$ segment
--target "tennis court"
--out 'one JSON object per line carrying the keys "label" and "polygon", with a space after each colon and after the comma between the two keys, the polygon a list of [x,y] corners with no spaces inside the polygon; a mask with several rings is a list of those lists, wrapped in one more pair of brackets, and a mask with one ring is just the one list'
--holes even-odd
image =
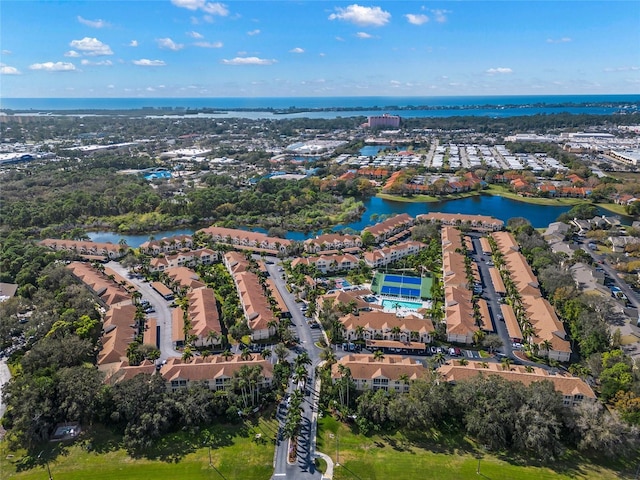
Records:
{"label": "tennis court", "polygon": [[431,294],[432,278],[428,277],[421,277],[392,274],[377,272],[374,277],[371,288],[376,294],[391,297],[427,300],[431,299]]}
{"label": "tennis court", "polygon": [[401,276],[395,275],[385,274],[384,283],[401,283],[411,285],[421,285],[421,278],[417,277]]}

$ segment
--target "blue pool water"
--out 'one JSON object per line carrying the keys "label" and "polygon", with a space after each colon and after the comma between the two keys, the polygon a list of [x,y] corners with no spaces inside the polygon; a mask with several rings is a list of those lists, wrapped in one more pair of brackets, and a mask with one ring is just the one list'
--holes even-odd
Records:
{"label": "blue pool water", "polygon": [[383,299],[382,301],[382,305],[385,310],[395,310],[396,306],[403,308],[411,309],[416,310],[422,308],[423,304],[420,302],[412,302],[399,300]]}

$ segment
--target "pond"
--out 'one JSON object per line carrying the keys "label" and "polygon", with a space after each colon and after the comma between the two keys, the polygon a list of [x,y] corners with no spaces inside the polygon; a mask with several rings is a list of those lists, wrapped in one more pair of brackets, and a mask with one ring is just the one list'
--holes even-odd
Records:
{"label": "pond", "polygon": [[[377,223],[380,217],[406,213],[414,217],[420,214],[431,212],[474,214],[493,216],[506,222],[513,217],[523,217],[528,219],[535,228],[544,227],[555,221],[559,215],[570,210],[571,206],[548,206],[525,203],[499,196],[485,195],[481,195],[460,199],[429,203],[425,202],[413,203],[393,201],[376,197],[369,198],[363,202],[365,209],[361,219],[347,224],[335,226],[336,230],[349,228],[359,232],[366,227]],[[196,229],[184,229],[156,232],[152,234],[134,235],[123,235],[116,232],[89,232],[89,236],[92,241],[118,243],[120,239],[125,239],[130,247],[136,247],[148,240],[151,235],[157,239],[184,234],[191,235]],[[292,240],[300,241],[313,237],[320,232],[311,232],[307,234],[290,230],[285,237]],[[605,210],[599,209],[599,215],[613,215]],[[622,217],[622,224],[630,224],[629,218]],[[251,228],[251,230],[266,233],[265,229]]]}

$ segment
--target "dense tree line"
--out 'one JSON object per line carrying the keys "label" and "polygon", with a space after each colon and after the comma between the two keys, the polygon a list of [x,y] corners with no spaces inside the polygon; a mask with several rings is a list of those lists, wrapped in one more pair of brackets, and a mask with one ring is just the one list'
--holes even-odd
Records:
{"label": "dense tree line", "polygon": [[[469,380],[451,384],[443,381],[435,371],[423,379],[405,382],[410,385],[408,393],[383,390],[368,390],[356,396],[348,369],[343,369],[340,378],[333,384],[325,374],[328,385],[323,384],[323,393],[329,404],[340,406],[347,402],[347,412],[351,411],[360,432],[366,434],[401,430],[412,437],[460,432],[468,435],[486,448],[493,451],[525,454],[547,462],[559,457],[566,448],[574,448],[591,454],[595,453],[614,458],[627,458],[634,453],[640,444],[639,430],[610,415],[599,403],[586,402],[576,408],[564,407],[562,395],[554,389],[552,382],[542,381],[526,386],[518,382],[511,382],[497,375],[479,375]],[[346,392],[350,389],[351,399],[347,400]]]}
{"label": "dense tree line", "polygon": [[[187,389],[170,392],[164,379],[158,375],[140,375],[113,385],[104,384],[104,374],[95,367],[96,356],[100,348],[100,314],[97,304],[86,288],[78,282],[64,265],[53,262],[43,268],[35,282],[35,290],[30,301],[18,296],[0,304],[0,348],[9,354],[14,374],[3,390],[3,400],[8,408],[1,422],[8,431],[7,438],[12,446],[26,448],[32,453],[48,440],[56,425],[63,422],[80,422],[83,426],[99,421],[123,435],[124,445],[131,452],[140,452],[151,447],[158,438],[169,432],[185,428],[197,430],[215,422],[238,421],[238,411],[249,411],[271,398],[272,392],[261,392],[255,387],[261,381],[260,372],[240,370],[227,391],[211,391],[208,386],[196,382]],[[279,382],[284,383],[289,371],[284,365],[278,368]]]}
{"label": "dense tree line", "polygon": [[579,291],[568,268],[578,261],[591,261],[591,257],[584,257],[578,249],[571,259],[563,254],[555,254],[537,231],[524,219],[510,219],[509,226],[514,233],[523,253],[536,272],[542,290],[553,305],[559,316],[567,326],[574,351],[580,358],[580,362],[569,367],[572,372],[583,377],[591,376],[596,382],[602,400],[612,404],[622,413],[624,418],[639,425],[640,415],[635,414],[640,411],[640,376],[633,366],[632,360],[619,349],[620,342],[611,332],[619,317],[611,298],[585,294]]}

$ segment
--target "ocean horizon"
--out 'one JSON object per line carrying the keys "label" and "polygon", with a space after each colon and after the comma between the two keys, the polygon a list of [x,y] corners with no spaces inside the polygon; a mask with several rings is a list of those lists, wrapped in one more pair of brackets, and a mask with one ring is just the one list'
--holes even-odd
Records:
{"label": "ocean horizon", "polygon": [[319,109],[328,108],[374,108],[397,107],[402,108],[423,106],[433,108],[451,108],[490,106],[502,107],[507,106],[519,107],[539,105],[598,104],[626,104],[640,106],[640,94],[613,94],[609,95],[515,95],[493,96],[437,96],[433,97],[417,96],[408,97],[368,96],[324,97],[240,97],[196,98],[179,97],[171,98],[141,98],[137,97],[95,98],[0,98],[0,110],[41,110],[45,111],[70,110],[127,110],[150,109],[188,109],[209,108],[222,110],[229,109],[276,109],[299,108]]}

